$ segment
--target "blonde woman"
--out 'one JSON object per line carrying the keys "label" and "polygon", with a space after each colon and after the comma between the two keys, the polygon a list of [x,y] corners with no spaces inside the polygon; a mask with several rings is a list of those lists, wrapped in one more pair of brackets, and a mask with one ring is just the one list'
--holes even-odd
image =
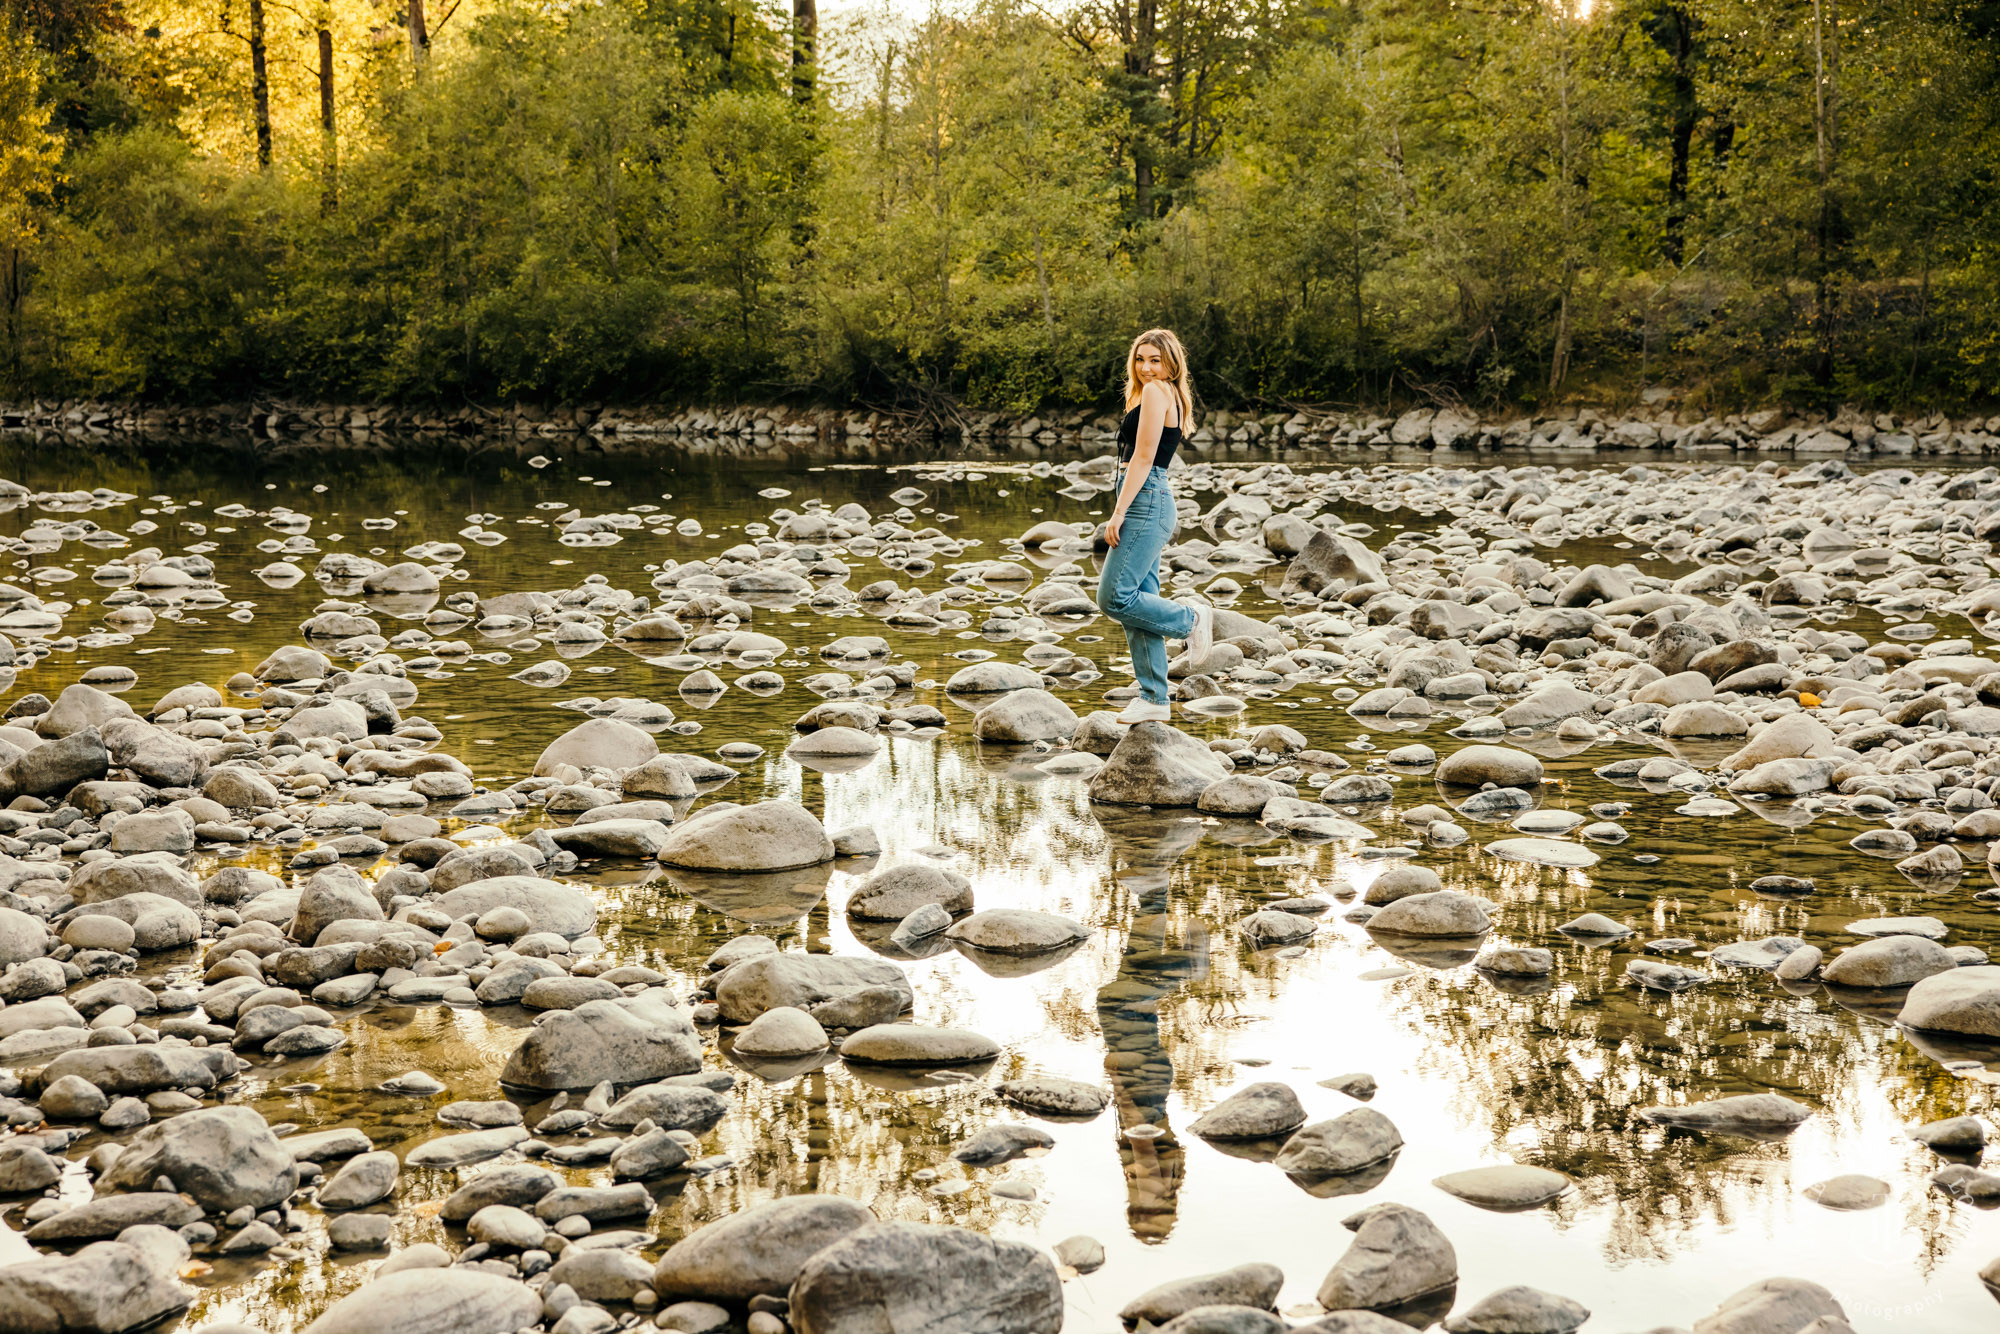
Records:
{"label": "blonde woman", "polygon": [[1125,390],[1126,411],[1119,434],[1120,481],[1105,535],[1109,549],[1100,574],[1099,608],[1124,628],[1139,693],[1116,718],[1120,724],[1171,720],[1165,639],[1184,639],[1192,661],[1205,659],[1213,643],[1213,609],[1204,603],[1173,601],[1160,595],[1160,559],[1177,526],[1176,507],[1167,482],[1167,470],[1191,422],[1193,399],[1185,351],[1176,336],[1166,329],[1151,329],[1136,337],[1129,352]]}

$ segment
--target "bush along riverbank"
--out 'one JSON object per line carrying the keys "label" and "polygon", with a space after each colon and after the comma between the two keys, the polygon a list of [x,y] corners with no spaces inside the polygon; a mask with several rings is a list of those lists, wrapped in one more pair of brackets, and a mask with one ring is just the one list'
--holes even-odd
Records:
{"label": "bush along riverbank", "polygon": [[[103,401],[42,401],[0,405],[0,430],[52,429],[60,432],[137,435],[237,431],[256,438],[345,437],[354,442],[429,434],[633,440],[718,437],[779,442],[854,439],[981,442],[991,445],[1107,445],[1117,437],[1118,415],[1086,409],[1060,409],[1022,418],[979,412],[949,423],[868,409],[766,405],[702,408],[631,406],[409,408],[378,405],[310,405],[279,402],[182,407]],[[1412,408],[1396,414],[1307,410],[1252,413],[1217,410],[1201,414],[1195,448],[1248,444],[1371,448],[1518,449],[1545,451],[1649,450],[1791,452],[1811,455],[1908,456],[2000,454],[2000,417],[1906,416],[1845,410],[1835,415],[1795,413],[1782,408],[1713,417],[1663,401],[1620,413],[1568,407],[1543,415],[1490,418],[1459,408]]]}

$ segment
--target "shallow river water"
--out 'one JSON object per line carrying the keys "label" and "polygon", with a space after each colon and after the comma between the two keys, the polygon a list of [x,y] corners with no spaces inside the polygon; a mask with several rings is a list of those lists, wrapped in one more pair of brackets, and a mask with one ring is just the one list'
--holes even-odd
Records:
{"label": "shallow river water", "polygon": [[[1105,1245],[1104,1268],[1066,1281],[1070,1331],[1109,1334],[1125,1301],[1158,1281],[1257,1260],[1285,1270],[1279,1310],[1303,1313],[1350,1237],[1339,1221],[1365,1204],[1397,1200],[1428,1212],[1458,1250],[1458,1305],[1518,1282],[1581,1300],[1604,1332],[1690,1324],[1743,1285],[1780,1273],[1826,1283],[1860,1331],[1993,1329],[2000,1316],[1975,1271],[2000,1253],[2000,1218],[1926,1187],[1939,1159],[1903,1129],[1951,1115],[1990,1113],[1996,1067],[1894,1029],[1895,997],[1860,1000],[1746,971],[1677,997],[1638,992],[1621,975],[1648,938],[1685,936],[1707,946],[1782,933],[1831,948],[1858,919],[1927,912],[1952,926],[1951,942],[2000,949],[2000,917],[1971,899],[1986,871],[1936,895],[1845,846],[1865,822],[1748,805],[1723,818],[1677,814],[1685,794],[1606,782],[1591,771],[1639,748],[1526,742],[1548,762],[1545,806],[1627,801],[1630,838],[1587,871],[1505,863],[1480,849],[1508,832],[1467,821],[1473,839],[1449,850],[1406,835],[1393,810],[1442,798],[1428,776],[1403,776],[1373,843],[1315,844],[1195,813],[1092,807],[1083,782],[1039,773],[1040,754],[979,745],[942,685],[973,648],[1018,661],[1025,645],[958,630],[916,632],[800,607],[759,609],[750,627],[786,639],[785,690],[764,697],[733,688],[705,707],[676,693],[682,673],[609,644],[570,660],[570,680],[541,690],[509,675],[555,654],[450,633],[511,662],[454,661],[417,679],[419,713],[489,787],[529,774],[541,748],[585,716],[562,702],[622,696],[655,699],[701,730],[658,734],[662,748],[709,754],[730,740],[766,748],[718,798],[802,800],[831,828],[872,824],[884,855],[732,888],[635,863],[586,863],[610,954],[669,973],[684,995],[717,945],[753,929],[789,948],[862,954],[887,943],[842,912],[851,884],[876,866],[934,856],[971,878],[979,906],[1056,910],[1091,928],[1083,946],[1020,976],[994,976],[953,950],[909,961],[919,1019],[987,1033],[1005,1054],[970,1080],[886,1076],[839,1062],[772,1080],[740,1070],[733,1114],[703,1140],[732,1167],[655,1184],[657,1249],[705,1222],[770,1196],[814,1190],[859,1198],[884,1217],[955,1223],[1045,1245],[1085,1232]],[[273,507],[308,515],[314,545],[396,561],[426,542],[461,544],[446,592],[571,588],[591,574],[646,594],[649,566],[715,554],[811,500],[893,514],[899,487],[925,491],[907,523],[962,538],[965,561],[1016,557],[1004,543],[1043,519],[1085,520],[1105,508],[1018,464],[831,464],[662,454],[649,460],[558,456],[534,468],[508,450],[270,454],[224,445],[58,447],[0,438],[0,475],[38,492],[106,487],[136,499],[71,511],[144,545],[206,552],[233,607],[187,612],[125,642],[88,641],[23,672],[0,706],[34,690],[53,696],[91,664],[136,668],[135,708],[190,680],[219,685],[289,642],[325,595],[312,579],[282,591],[257,579]],[[432,1112],[445,1098],[492,1098],[527,1011],[379,1005],[341,1021],[350,1043],[319,1059],[256,1059],[230,1098],[308,1130],[354,1125],[399,1154],[442,1132]],[[1459,954],[1400,959],[1333,911],[1302,950],[1252,950],[1231,925],[1260,904],[1300,893],[1345,893],[1394,863],[1366,852],[1408,841],[1444,881],[1501,903],[1495,941],[1553,948],[1557,971],[1543,984],[1503,991]],[[1315,1121],[1358,1105],[1318,1080],[1366,1071],[1407,1145],[1389,1167],[1315,1195],[1270,1165],[1188,1134],[1188,1123],[1233,1090],[1259,1079],[1290,1083]],[[918,678],[901,703],[934,703],[952,718],[942,736],[893,736],[864,768],[823,773],[784,756],[821,644],[845,634],[884,634]],[[290,1331],[364,1280],[379,1257],[334,1255],[315,1230],[302,1260],[216,1260],[183,1327],[229,1317]],[[963,1168],[949,1152],[983,1124],[1024,1119],[989,1091],[1000,1080],[1038,1072],[1110,1085],[1114,1103],[1090,1121],[1047,1123],[1056,1147],[990,1172]],[[1448,713],[1399,733],[1351,716],[1319,681],[1253,700],[1243,715],[1175,724],[1203,737],[1283,722],[1355,764],[1412,739],[1447,745]],[[1647,1105],[1764,1090],[1798,1099],[1819,1114],[1779,1143],[1665,1132],[1635,1115]],[[1507,1161],[1554,1168],[1577,1185],[1554,1205],[1515,1214],[1474,1208],[1430,1184],[1438,1174]],[[119,550],[67,543],[0,575],[71,605],[66,631],[97,630],[91,569]],[[396,1209],[397,1244],[443,1237],[435,1206],[460,1183],[458,1172],[406,1170]],[[1123,680],[1118,627],[1100,619],[1064,637],[1107,675],[1061,694],[1081,715]],[[600,548],[562,545],[552,519],[642,508],[669,515]],[[1845,1172],[1882,1177],[1894,1190],[1887,1207],[1839,1214],[1807,1200],[1806,1187]],[[1638,929],[1613,947],[1571,943],[1554,927],[1592,910]],[[1235,575],[1238,611],[1269,617],[1281,564]],[[1443,519],[1383,505],[1349,507],[1377,530],[1369,545]],[[951,561],[920,575],[852,556],[854,586],[882,577],[944,591]],[[374,1086],[418,1067],[449,1084],[443,1099],[395,1099]],[[1821,892],[1804,901],[1759,896],[1749,882],[1772,872],[1817,877]],[[147,958],[141,974],[199,975],[193,950]],[[1675,567],[1608,544],[1555,557]],[[27,506],[0,516],[8,535],[49,514]],[[421,621],[394,607],[377,614],[387,636]],[[1001,1181],[1033,1187],[1027,1201],[993,1193]],[[1681,750],[1710,763],[1733,744]],[[716,662],[726,681],[753,668]]]}

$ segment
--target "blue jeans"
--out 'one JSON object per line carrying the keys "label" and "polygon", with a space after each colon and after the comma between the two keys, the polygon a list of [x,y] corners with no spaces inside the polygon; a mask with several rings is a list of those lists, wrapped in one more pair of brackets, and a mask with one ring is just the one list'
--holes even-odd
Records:
{"label": "blue jeans", "polygon": [[1177,513],[1163,470],[1152,467],[1121,522],[1119,544],[1109,550],[1103,562],[1098,596],[1099,610],[1123,626],[1140,692],[1149,703],[1166,704],[1169,698],[1165,638],[1186,638],[1197,621],[1193,609],[1160,596],[1160,559],[1177,527]]}

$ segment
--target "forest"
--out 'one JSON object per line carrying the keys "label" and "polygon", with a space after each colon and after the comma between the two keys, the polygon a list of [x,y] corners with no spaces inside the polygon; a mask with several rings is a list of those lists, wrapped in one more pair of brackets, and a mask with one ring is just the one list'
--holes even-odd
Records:
{"label": "forest", "polygon": [[271,397],[338,402],[844,402],[913,411],[1114,403],[1131,334],[1166,324],[1188,342],[1203,402],[1249,408],[1433,402],[1504,411],[1567,401],[1624,404],[1660,384],[1707,404],[1954,406],[2000,397],[2000,1],[1966,0],[1000,0],[822,12],[809,0],[153,0],[10,0],[0,12],[0,397],[110,397],[191,404]]}

